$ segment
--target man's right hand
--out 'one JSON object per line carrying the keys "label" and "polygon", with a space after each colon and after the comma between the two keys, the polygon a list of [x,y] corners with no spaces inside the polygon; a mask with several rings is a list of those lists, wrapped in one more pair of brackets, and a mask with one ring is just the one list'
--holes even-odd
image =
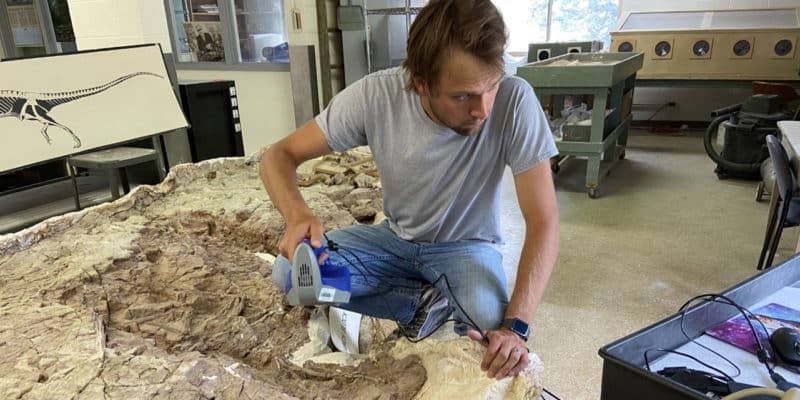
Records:
{"label": "man's right hand", "polygon": [[[297,185],[297,169],[303,162],[332,152],[325,135],[314,119],[312,119],[296,131],[267,148],[262,156],[259,167],[259,174],[272,202],[284,218],[287,228],[279,243],[279,253],[291,261],[297,246],[303,239],[310,239],[313,248],[320,248],[323,243],[323,234],[324,229],[320,221],[306,204]],[[325,256],[320,256],[323,263]]]}
{"label": "man's right hand", "polygon": [[[309,211],[288,220],[287,221],[287,228],[279,244],[279,252],[291,262],[293,261],[294,253],[297,246],[305,239],[309,239],[313,248],[320,248],[323,243],[323,236],[324,228],[321,222],[313,213]],[[327,253],[322,253],[318,260],[320,266],[328,257]]]}

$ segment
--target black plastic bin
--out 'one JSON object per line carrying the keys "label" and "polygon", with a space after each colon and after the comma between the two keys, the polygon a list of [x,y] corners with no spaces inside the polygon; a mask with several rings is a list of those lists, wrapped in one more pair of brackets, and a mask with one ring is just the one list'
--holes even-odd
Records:
{"label": "black plastic bin", "polygon": [[[689,342],[680,330],[680,314],[676,313],[668,318],[609,344],[598,351],[603,361],[601,399],[608,400],[646,399],[651,400],[679,400],[687,399],[708,400],[704,394],[645,369],[644,356],[645,350],[659,348],[674,349]],[[746,307],[787,286],[800,287],[800,255],[796,255],[782,263],[766,270],[721,293]],[[724,321],[739,313],[735,308],[724,304],[706,302],[692,308],[685,313],[684,328],[688,335],[694,338],[699,337],[708,328]]]}

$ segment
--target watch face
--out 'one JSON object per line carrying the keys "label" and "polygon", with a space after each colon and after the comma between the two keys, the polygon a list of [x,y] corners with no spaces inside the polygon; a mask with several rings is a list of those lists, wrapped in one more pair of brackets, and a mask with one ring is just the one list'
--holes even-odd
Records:
{"label": "watch face", "polygon": [[525,322],[516,318],[511,319],[507,319],[503,321],[502,326],[507,328],[513,332],[520,336],[524,339],[527,340],[529,333],[529,325]]}
{"label": "watch face", "polygon": [[525,335],[527,335],[528,329],[528,324],[518,319],[515,319],[512,326],[512,330],[518,333]]}

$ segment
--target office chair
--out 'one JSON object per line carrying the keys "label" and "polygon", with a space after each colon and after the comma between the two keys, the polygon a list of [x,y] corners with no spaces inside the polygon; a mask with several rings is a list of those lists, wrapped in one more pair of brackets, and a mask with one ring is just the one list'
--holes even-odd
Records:
{"label": "office chair", "polygon": [[770,217],[757,268],[761,270],[771,266],[784,228],[800,225],[800,199],[793,199],[794,190],[796,185],[788,156],[779,138],[773,135],[767,135],[766,140],[768,149],[772,162],[778,189],[772,196],[779,195],[775,211]]}

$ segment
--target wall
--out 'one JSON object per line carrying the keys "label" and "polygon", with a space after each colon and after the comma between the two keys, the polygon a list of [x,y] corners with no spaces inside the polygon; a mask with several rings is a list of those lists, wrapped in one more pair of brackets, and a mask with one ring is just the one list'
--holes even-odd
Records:
{"label": "wall", "polygon": [[[649,118],[664,121],[674,120],[681,121],[710,121],[710,111],[742,101],[752,93],[750,89],[717,88],[703,89],[675,88],[660,88],[640,87],[635,90],[634,103],[634,120],[645,120]],[[636,0],[620,0],[620,12],[624,16],[626,12],[637,11],[654,11],[744,9],[800,7],[800,0]],[[675,102],[676,106],[672,107],[667,107],[655,113],[659,106],[669,102]]]}
{"label": "wall", "polygon": [[[344,89],[345,85],[344,68],[342,41],[342,33],[337,29],[334,33],[329,35],[328,45],[329,49],[331,69],[331,86],[333,95]],[[338,0],[326,0],[328,22],[327,23],[329,27],[336,28],[338,21],[337,13],[338,5]]]}
{"label": "wall", "polygon": [[232,80],[236,82],[245,153],[251,153],[282,138],[294,130],[294,112],[292,104],[291,87],[289,72],[222,71],[200,71],[178,70],[179,80],[213,80],[217,79]]}
{"label": "wall", "polygon": [[[155,42],[160,43],[165,52],[172,52],[163,0],[68,0],[77,44],[79,50]],[[179,80],[207,80],[211,79],[234,80],[237,86],[245,152],[250,153],[287,135],[295,129],[289,72],[244,71],[203,71],[177,70]],[[317,18],[314,14],[303,12],[304,25]],[[286,0],[288,24],[288,11],[292,6],[292,0]],[[304,7],[313,4],[314,0],[303,0]]]}
{"label": "wall", "polygon": [[[288,41],[290,45],[313,45],[315,49],[315,56],[318,86],[317,91],[321,96],[322,90],[321,67],[321,61],[319,49],[318,30],[316,4],[316,0],[284,0],[286,15],[286,23],[288,34]],[[293,16],[291,11],[295,6],[301,17],[302,21],[300,29],[294,25]]]}
{"label": "wall", "polygon": [[164,8],[162,0],[68,0],[71,17],[76,38],[76,43],[79,50],[147,43],[159,42],[164,50],[171,52],[171,47]]}

